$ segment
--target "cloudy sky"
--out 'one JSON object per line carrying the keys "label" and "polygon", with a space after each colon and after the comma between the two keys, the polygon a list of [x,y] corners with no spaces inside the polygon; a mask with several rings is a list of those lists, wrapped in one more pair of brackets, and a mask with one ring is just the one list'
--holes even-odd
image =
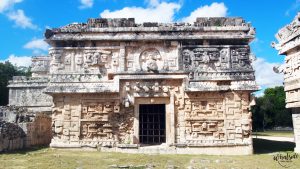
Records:
{"label": "cloudy sky", "polygon": [[244,18],[247,22],[251,22],[257,31],[256,39],[251,43],[252,52],[256,55],[257,59],[254,64],[256,71],[257,82],[264,88],[278,85],[282,85],[282,76],[272,72],[272,67],[283,62],[283,56],[278,56],[276,51],[270,47],[270,43],[276,40],[274,36],[277,31],[286,24],[290,23],[300,8],[300,0],[253,0],[249,1],[239,0],[225,0],[221,1],[215,0],[62,0],[53,0],[49,1],[41,0],[0,0],[0,61],[9,60],[15,64],[25,66],[30,65],[30,56],[43,55],[47,54],[48,45],[43,40],[43,34],[45,29],[58,27],[75,22],[86,22],[87,18],[106,17],[135,17],[137,22],[142,22],[146,21],[151,22],[193,22],[196,17],[207,17],[240,16]]}

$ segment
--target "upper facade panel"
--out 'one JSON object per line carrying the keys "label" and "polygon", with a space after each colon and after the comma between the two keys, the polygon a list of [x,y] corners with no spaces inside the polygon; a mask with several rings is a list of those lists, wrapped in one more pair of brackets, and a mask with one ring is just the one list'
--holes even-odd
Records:
{"label": "upper facade panel", "polygon": [[[74,83],[78,84],[89,83],[101,83],[107,91],[112,91],[112,87],[111,83],[119,81],[116,79],[130,79],[134,77],[138,80],[145,79],[186,79],[186,90],[195,91],[211,88],[212,85],[216,87],[231,85],[230,81],[241,81],[242,86],[248,86],[246,90],[256,90],[254,71],[252,66],[253,56],[250,49],[249,44],[254,38],[255,34],[255,29],[241,18],[198,18],[193,24],[187,23],[145,23],[139,24],[135,23],[134,19],[109,19],[100,18],[96,19],[89,19],[87,23],[75,23],[59,28],[50,29],[46,30],[45,35],[46,40],[52,47],[49,51],[50,61],[50,74],[52,83]],[[213,85],[204,81],[214,81]],[[118,83],[114,83],[114,88],[118,88]]]}

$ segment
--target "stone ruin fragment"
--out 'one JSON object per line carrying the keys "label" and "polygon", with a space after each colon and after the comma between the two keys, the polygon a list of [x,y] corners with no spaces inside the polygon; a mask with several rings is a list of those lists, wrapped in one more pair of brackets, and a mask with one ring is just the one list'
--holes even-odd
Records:
{"label": "stone ruin fragment", "polygon": [[29,112],[26,108],[22,107],[10,106],[0,106],[0,152],[2,152],[22,149],[26,148],[30,148],[36,146],[44,146],[49,145],[52,137],[51,126],[51,119],[48,114],[42,113],[37,113]]}
{"label": "stone ruin fragment", "polygon": [[284,74],[284,88],[286,95],[286,108],[292,109],[292,117],[293,121],[295,144],[296,142],[295,152],[300,153],[300,52],[299,48],[300,44],[300,14],[299,12],[292,22],[279,30],[276,36],[278,43],[274,42],[273,41],[271,45],[277,50],[280,55],[286,55],[285,60],[283,65],[274,68],[275,72]]}

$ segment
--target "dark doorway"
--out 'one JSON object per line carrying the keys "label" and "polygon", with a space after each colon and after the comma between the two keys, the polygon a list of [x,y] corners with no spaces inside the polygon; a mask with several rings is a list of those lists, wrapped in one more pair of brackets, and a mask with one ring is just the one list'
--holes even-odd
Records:
{"label": "dark doorway", "polygon": [[165,143],[166,137],[165,131],[166,131],[165,123],[166,121],[166,113],[165,104],[141,104],[139,107],[139,139],[141,144],[158,144]]}

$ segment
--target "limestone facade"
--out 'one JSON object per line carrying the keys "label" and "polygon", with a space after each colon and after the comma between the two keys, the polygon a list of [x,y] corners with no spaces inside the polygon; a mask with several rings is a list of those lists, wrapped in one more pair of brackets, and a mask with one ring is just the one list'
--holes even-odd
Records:
{"label": "limestone facade", "polygon": [[293,114],[292,118],[293,118],[294,133],[296,145],[295,150],[296,152],[300,153],[300,94],[300,52],[299,48],[300,44],[300,12],[291,23],[280,29],[276,35],[278,41],[277,45],[274,41],[272,44],[273,47],[278,50],[280,55],[286,55],[285,59],[285,63],[279,67],[273,69],[277,72],[284,74],[284,87],[286,94],[286,107],[292,109]]}
{"label": "limestone facade", "polygon": [[[52,99],[52,124],[53,136],[50,146],[55,147],[96,147],[104,151],[147,152],[147,145],[160,144],[159,151],[169,153],[248,154],[253,153],[251,131],[252,131],[250,106],[252,101],[251,93],[257,90],[252,62],[255,58],[251,53],[249,43],[254,39],[255,29],[241,18],[198,18],[194,24],[182,23],[163,24],[159,23],[146,23],[138,24],[132,19],[108,19],[89,19],[87,23],[75,23],[59,28],[47,29],[45,33],[46,42],[50,43],[49,57],[35,58],[33,69],[37,71],[34,75],[36,80],[47,79],[39,84],[44,86],[39,88],[42,94],[48,94],[42,102],[47,107],[50,102],[47,98]],[[26,85],[35,81],[30,79],[21,81],[14,80],[10,84],[11,93],[18,93],[15,87],[19,84]],[[16,97],[11,96],[10,104],[14,104]]]}
{"label": "limestone facade", "polygon": [[41,56],[32,58],[32,63],[31,67],[32,77],[18,76],[14,76],[12,80],[10,81],[8,86],[10,90],[9,91],[9,105],[19,106],[27,108],[28,111],[33,112],[51,112],[52,110],[51,105],[52,107],[52,97],[44,93],[44,90],[47,86],[49,81],[49,77],[50,57]]}

